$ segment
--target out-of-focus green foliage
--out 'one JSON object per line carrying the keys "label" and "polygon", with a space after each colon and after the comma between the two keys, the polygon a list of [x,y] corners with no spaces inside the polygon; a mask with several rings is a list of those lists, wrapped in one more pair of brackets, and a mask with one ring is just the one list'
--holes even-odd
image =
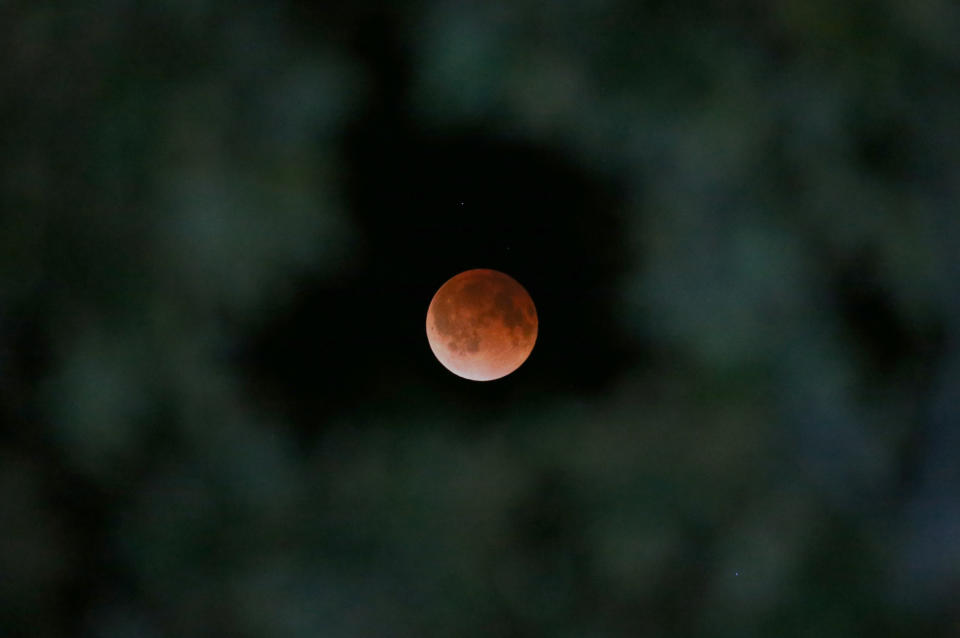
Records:
{"label": "out-of-focus green foliage", "polygon": [[[466,128],[547,145],[625,186],[622,219],[630,248],[618,286],[621,326],[632,344],[652,353],[604,393],[529,405],[474,428],[473,417],[444,406],[429,412],[372,404],[326,422],[313,445],[300,445],[280,412],[250,397],[230,356],[249,330],[291,299],[298,278],[332,279],[351,268],[358,245],[341,193],[340,136],[351,115],[372,101],[363,63],[343,40],[308,37],[293,9],[273,3],[135,2],[0,4],[0,394],[4,416],[0,474],[0,636],[182,636],[755,636],[952,635],[960,621],[960,350],[960,153],[960,9],[953,1],[661,3],[616,1],[476,3],[427,1],[396,7],[342,9],[384,15],[413,60],[408,113],[435,134]],[[885,314],[853,325],[843,317],[871,310]],[[894,338],[908,349],[882,356]],[[850,331],[877,322],[876,333]]]}

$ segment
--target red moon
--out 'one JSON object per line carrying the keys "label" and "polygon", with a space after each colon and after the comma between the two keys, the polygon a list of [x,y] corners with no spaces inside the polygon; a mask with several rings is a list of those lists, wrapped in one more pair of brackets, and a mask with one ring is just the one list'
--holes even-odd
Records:
{"label": "red moon", "polygon": [[538,317],[531,297],[519,283],[504,273],[488,269],[473,269],[461,273],[448,280],[435,294],[429,306],[426,319],[426,331],[430,347],[437,359],[454,374],[469,380],[486,381],[501,378],[516,370],[529,356],[534,346],[538,330]]}

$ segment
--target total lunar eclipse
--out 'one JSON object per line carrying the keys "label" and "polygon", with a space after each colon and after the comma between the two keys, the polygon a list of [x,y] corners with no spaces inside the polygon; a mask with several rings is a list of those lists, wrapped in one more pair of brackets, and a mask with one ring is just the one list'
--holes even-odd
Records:
{"label": "total lunar eclipse", "polygon": [[504,273],[488,269],[474,269],[460,273],[449,280],[436,292],[429,306],[426,319],[426,331],[430,347],[437,359],[451,372],[466,379],[478,381],[487,381],[501,378],[515,371],[529,356],[537,339],[538,319],[534,304],[529,294],[518,282]]}

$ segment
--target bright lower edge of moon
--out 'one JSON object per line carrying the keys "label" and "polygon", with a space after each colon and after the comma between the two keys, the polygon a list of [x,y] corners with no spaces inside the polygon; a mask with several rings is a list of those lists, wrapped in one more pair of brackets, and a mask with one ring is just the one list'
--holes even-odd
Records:
{"label": "bright lower edge of moon", "polygon": [[537,338],[538,318],[532,299],[525,289],[511,277],[499,271],[487,269],[475,269],[462,272],[445,282],[431,299],[426,318],[426,331],[430,348],[440,363],[451,372],[463,378],[476,381],[487,381],[501,378],[513,372],[523,364],[531,353]]}

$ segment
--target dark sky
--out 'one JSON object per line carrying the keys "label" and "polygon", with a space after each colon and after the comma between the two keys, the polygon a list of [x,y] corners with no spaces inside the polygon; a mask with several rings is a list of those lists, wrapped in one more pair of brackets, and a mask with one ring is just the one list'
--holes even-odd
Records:
{"label": "dark sky", "polygon": [[[629,260],[618,229],[616,187],[585,174],[558,152],[469,133],[439,139],[392,121],[387,125],[376,119],[355,124],[364,133],[349,137],[349,196],[362,244],[356,266],[332,283],[306,284],[291,307],[270,321],[255,341],[255,366],[289,402],[304,403],[307,415],[336,407],[350,410],[367,401],[401,401],[413,386],[419,392],[453,392],[462,400],[508,408],[504,401],[543,401],[550,393],[588,393],[604,386],[619,372],[635,347],[624,338],[616,319],[616,285]],[[426,341],[424,325],[428,300],[445,280],[461,271],[478,267],[494,268],[515,276],[533,295],[542,321],[538,345],[527,365],[508,382],[485,388],[455,380],[433,360]],[[318,378],[338,379],[350,388],[345,393],[340,383],[317,384]]]}

